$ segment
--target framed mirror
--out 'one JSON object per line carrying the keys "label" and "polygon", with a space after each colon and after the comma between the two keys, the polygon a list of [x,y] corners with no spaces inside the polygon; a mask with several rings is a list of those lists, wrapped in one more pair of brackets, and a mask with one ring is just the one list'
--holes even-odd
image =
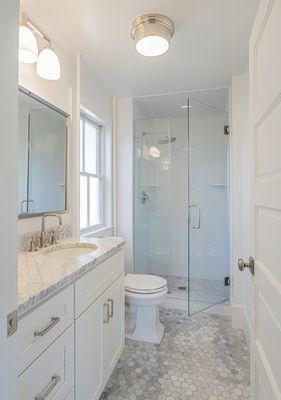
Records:
{"label": "framed mirror", "polygon": [[67,138],[68,114],[59,109],[22,87],[19,87],[18,144],[18,210],[19,218],[23,218],[41,215],[47,212],[53,212],[60,213],[67,212]]}

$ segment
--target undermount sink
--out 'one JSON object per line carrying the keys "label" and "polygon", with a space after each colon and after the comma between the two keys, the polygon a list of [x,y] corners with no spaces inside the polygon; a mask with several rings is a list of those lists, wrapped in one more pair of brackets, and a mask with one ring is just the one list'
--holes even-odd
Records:
{"label": "undermount sink", "polygon": [[57,256],[65,258],[70,258],[82,256],[89,254],[96,251],[98,248],[96,245],[92,244],[86,244],[79,243],[71,245],[71,244],[57,246],[53,247],[49,247],[45,252],[46,255],[50,255]]}

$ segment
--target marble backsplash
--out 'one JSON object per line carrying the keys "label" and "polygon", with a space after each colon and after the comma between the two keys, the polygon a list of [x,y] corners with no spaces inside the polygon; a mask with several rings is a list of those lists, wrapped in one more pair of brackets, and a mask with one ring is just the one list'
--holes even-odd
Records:
{"label": "marble backsplash", "polygon": [[[19,252],[24,251],[28,251],[30,247],[31,238],[33,237],[34,242],[36,247],[39,247],[40,236],[41,232],[39,230],[37,231],[28,232],[21,234],[18,235],[18,250]],[[58,225],[46,229],[46,238],[47,242],[49,242],[51,238],[52,233],[54,230],[55,234],[56,240],[59,240],[67,238],[71,236],[71,229],[69,224],[65,224],[60,226]]]}

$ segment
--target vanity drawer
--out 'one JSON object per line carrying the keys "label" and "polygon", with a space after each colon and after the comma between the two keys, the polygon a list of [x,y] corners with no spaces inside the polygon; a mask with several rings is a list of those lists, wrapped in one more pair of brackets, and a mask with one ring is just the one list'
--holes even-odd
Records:
{"label": "vanity drawer", "polygon": [[74,385],[74,328],[72,325],[27,369],[18,377],[19,391],[19,398],[22,400],[39,400],[43,399],[54,400],[65,400],[70,392]]}
{"label": "vanity drawer", "polygon": [[75,318],[78,318],[84,310],[88,308],[110,285],[114,280],[124,272],[124,250],[122,249],[108,259],[103,262],[96,267],[91,271],[86,274],[75,283]]}
{"label": "vanity drawer", "polygon": [[19,351],[20,357],[19,374],[30,365],[55,339],[65,330],[71,325],[74,319],[74,287],[71,285],[60,293],[41,305],[29,314],[21,319],[18,324],[19,340]]}

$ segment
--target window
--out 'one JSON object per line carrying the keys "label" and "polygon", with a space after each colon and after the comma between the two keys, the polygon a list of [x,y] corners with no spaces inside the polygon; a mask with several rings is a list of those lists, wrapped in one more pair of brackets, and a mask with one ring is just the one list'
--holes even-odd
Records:
{"label": "window", "polygon": [[104,193],[104,178],[103,174],[104,154],[103,136],[102,127],[96,122],[82,113],[80,121],[80,228],[82,232],[91,231],[104,224],[104,209],[103,205]]}

